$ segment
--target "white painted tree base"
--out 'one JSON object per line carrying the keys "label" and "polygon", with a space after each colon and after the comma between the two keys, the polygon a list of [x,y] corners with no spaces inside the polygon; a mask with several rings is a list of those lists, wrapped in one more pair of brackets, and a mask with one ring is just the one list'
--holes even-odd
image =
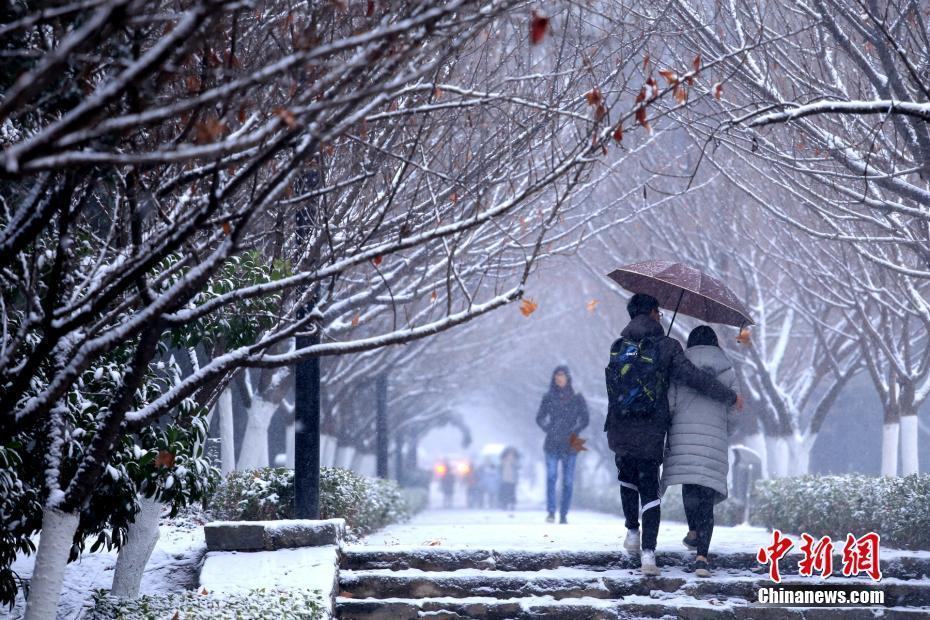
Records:
{"label": "white painted tree base", "polygon": [[127,540],[119,552],[115,567],[111,592],[115,596],[123,598],[138,598],[143,573],[159,537],[159,520],[162,504],[150,498],[139,498],[140,511],[128,528]]}
{"label": "white painted tree base", "polygon": [[909,475],[919,473],[918,440],[918,419],[916,415],[906,415],[901,417],[900,424],[901,475]]}
{"label": "white painted tree base", "polygon": [[882,440],[882,449],[881,476],[896,476],[898,471],[898,449],[900,425],[897,421],[893,423],[887,423],[883,425]]}
{"label": "white painted tree base", "polygon": [[68,513],[52,508],[45,508],[43,515],[41,534],[26,610],[25,620],[55,620],[59,598],[63,587],[63,579],[74,535],[79,523],[79,515]]}

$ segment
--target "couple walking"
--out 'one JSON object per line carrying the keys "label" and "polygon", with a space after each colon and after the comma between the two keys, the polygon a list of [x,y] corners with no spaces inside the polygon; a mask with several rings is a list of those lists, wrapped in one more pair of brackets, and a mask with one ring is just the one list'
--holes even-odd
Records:
{"label": "couple walking", "polygon": [[[713,529],[713,506],[727,496],[728,449],[727,428],[729,414],[744,407],[742,399],[735,391],[736,377],[730,361],[720,347],[713,329],[703,325],[691,331],[685,352],[677,340],[664,334],[658,300],[650,295],[640,293],[633,296],[627,306],[630,322],[612,346],[606,374],[609,406],[605,429],[609,446],[614,453],[627,532],[624,547],[631,553],[640,553],[642,572],[647,575],[659,575],[654,553],[658,534],[662,491],[670,485],[683,484],[682,495],[689,528],[684,544],[697,553],[693,568],[698,577],[710,576],[707,555]],[[665,461],[660,481],[659,468]]]}

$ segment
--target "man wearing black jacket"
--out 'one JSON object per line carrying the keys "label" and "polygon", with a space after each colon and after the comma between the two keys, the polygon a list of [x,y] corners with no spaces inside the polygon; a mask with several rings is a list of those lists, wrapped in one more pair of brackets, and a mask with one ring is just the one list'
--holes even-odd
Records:
{"label": "man wearing black jacket", "polygon": [[[664,391],[656,401],[654,411],[649,415],[638,417],[625,417],[621,420],[609,413],[605,426],[609,446],[614,453],[621,487],[621,501],[628,530],[624,546],[630,553],[641,552],[641,564],[644,575],[659,575],[654,556],[660,519],[659,470],[662,460],[666,435],[671,419],[667,398]],[[657,368],[666,388],[672,381],[684,384],[714,399],[742,410],[742,398],[711,375],[694,366],[687,358],[679,342],[665,334],[662,328],[658,302],[654,297],[643,294],[635,294],[626,307],[632,320],[621,333],[621,338],[638,342],[648,339],[657,341]],[[620,346],[619,340],[614,343],[612,350]],[[643,527],[642,537],[639,532],[641,519]]]}

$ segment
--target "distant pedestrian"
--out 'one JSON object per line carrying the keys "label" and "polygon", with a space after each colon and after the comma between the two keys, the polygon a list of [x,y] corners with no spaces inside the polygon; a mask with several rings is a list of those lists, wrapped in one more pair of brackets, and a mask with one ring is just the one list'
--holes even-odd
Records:
{"label": "distant pedestrian", "polygon": [[[659,468],[662,461],[666,435],[670,422],[667,388],[672,381],[678,382],[727,405],[742,407],[742,400],[735,391],[709,374],[695,367],[687,357],[678,341],[665,335],[657,300],[650,295],[635,294],[629,302],[627,308],[631,320],[611,347],[610,358],[606,371],[608,402],[608,414],[605,426],[609,446],[614,453],[621,487],[621,501],[628,531],[623,546],[631,553],[641,552],[641,565],[644,575],[659,575],[654,555],[660,520]],[[643,533],[640,537],[640,518],[643,523]]]}
{"label": "distant pedestrian", "polygon": [[[662,476],[662,488],[682,483],[682,497],[690,531],[682,543],[697,553],[693,567],[696,576],[710,577],[707,555],[714,527],[714,505],[727,497],[728,451],[728,431],[732,424],[733,408],[705,396],[684,384],[674,383],[670,387],[668,397],[672,417]],[[694,365],[713,375],[722,383],[733,390],[736,386],[736,374],[728,357],[719,346],[717,336],[711,327],[702,324],[690,333],[685,354]]]}
{"label": "distant pedestrian", "polygon": [[454,493],[455,489],[455,476],[448,460],[443,460],[439,466],[440,486],[443,496],[443,504],[445,508],[451,508],[453,504]]}
{"label": "distant pedestrian", "polygon": [[491,457],[486,456],[480,468],[481,474],[480,478],[482,487],[481,500],[481,508],[493,508],[496,506],[500,491],[501,479],[499,468]]}
{"label": "distant pedestrian", "polygon": [[553,372],[549,388],[542,400],[535,421],[546,433],[544,445],[547,473],[547,522],[554,522],[556,507],[556,487],[559,466],[561,462],[562,476],[562,486],[560,512],[560,523],[567,523],[567,516],[571,503],[577,452],[571,441],[589,424],[589,416],[585,398],[573,390],[570,371],[567,366],[559,366]]}
{"label": "distant pedestrian", "polygon": [[514,510],[516,505],[516,488],[518,481],[520,464],[518,451],[510,445],[501,453],[501,462],[500,466],[501,476],[499,506],[505,510]]}

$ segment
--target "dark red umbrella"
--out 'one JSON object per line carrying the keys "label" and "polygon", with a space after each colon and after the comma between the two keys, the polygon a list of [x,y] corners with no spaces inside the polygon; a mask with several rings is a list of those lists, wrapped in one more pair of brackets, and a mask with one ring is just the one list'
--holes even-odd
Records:
{"label": "dark red umbrella", "polygon": [[671,324],[679,312],[706,322],[731,325],[742,328],[753,323],[749,313],[733,292],[719,280],[685,264],[668,261],[652,260],[624,266],[609,273],[608,277],[631,292],[649,294],[657,299],[661,307],[675,311]]}

